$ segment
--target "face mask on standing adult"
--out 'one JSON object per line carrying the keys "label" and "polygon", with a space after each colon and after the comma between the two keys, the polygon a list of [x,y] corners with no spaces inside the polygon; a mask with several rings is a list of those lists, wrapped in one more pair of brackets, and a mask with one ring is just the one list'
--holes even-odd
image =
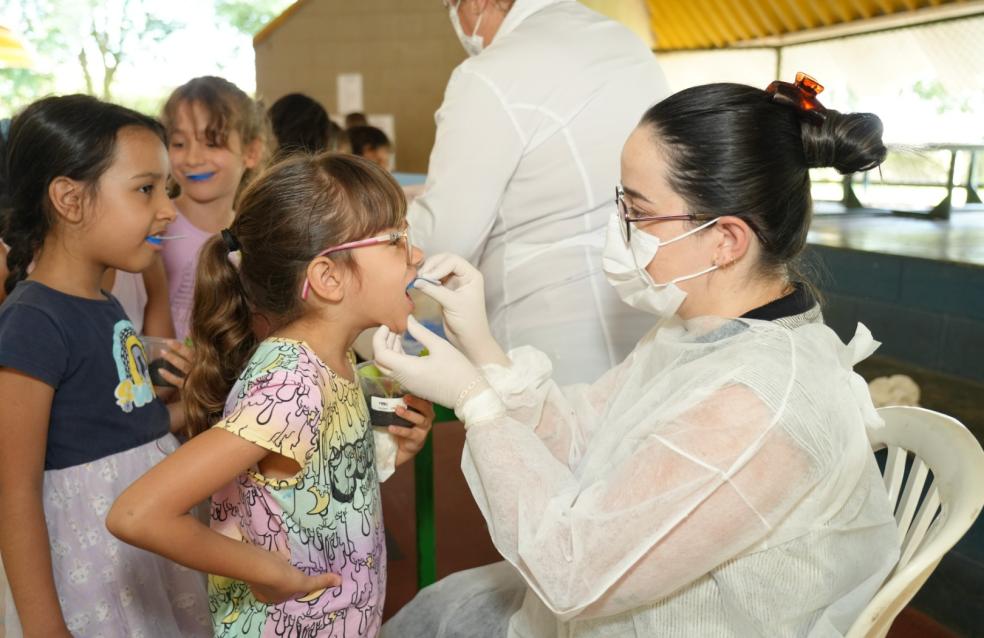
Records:
{"label": "face mask on standing adult", "polygon": [[479,15],[472,34],[466,35],[461,24],[458,9],[462,0],[456,1],[452,0],[447,3],[451,22],[456,35],[469,56],[475,56],[481,53],[484,48],[484,42],[482,37],[478,33],[484,13],[484,9]]}

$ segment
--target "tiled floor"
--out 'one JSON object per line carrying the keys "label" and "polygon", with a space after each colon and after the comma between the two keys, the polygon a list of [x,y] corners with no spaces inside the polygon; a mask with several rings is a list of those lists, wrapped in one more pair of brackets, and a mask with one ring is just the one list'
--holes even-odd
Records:
{"label": "tiled floor", "polygon": [[[492,545],[480,513],[472,500],[459,467],[464,431],[459,423],[442,423],[434,427],[434,463],[436,511],[438,543],[438,577],[498,560],[498,554]],[[416,594],[416,571],[412,464],[407,463],[383,487],[383,501],[387,527],[391,542],[385,617],[390,617]],[[953,638],[957,636],[917,610],[907,608],[897,619],[889,634],[889,638]]]}

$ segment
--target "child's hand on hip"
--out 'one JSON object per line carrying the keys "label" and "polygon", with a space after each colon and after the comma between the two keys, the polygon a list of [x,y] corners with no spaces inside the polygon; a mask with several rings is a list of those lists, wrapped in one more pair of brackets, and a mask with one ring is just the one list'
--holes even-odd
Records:
{"label": "child's hand on hip", "polygon": [[395,464],[398,466],[411,459],[423,448],[434,421],[435,415],[433,403],[424,399],[407,394],[404,398],[407,404],[407,408],[398,407],[396,415],[413,423],[413,427],[389,426],[388,431],[394,438],[398,448]]}
{"label": "child's hand on hip", "polygon": [[266,604],[276,604],[292,599],[304,602],[312,602],[321,596],[327,588],[333,588],[341,585],[342,579],[340,575],[331,573],[308,575],[299,570],[287,561],[283,561],[283,567],[279,570],[277,582],[272,584],[247,583],[257,601]]}

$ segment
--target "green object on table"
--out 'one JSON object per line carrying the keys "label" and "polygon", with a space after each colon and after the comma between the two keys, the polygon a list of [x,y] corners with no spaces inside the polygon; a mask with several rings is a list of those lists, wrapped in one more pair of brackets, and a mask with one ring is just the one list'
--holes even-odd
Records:
{"label": "green object on table", "polygon": [[[437,578],[436,553],[437,548],[435,510],[433,466],[433,432],[428,437],[424,446],[414,459],[415,507],[417,547],[417,568],[418,590],[435,582]],[[435,404],[435,424],[457,420],[453,410]]]}
{"label": "green object on table", "polygon": [[381,378],[384,376],[375,364],[368,361],[366,364],[360,364],[357,368],[358,376],[369,378]]}

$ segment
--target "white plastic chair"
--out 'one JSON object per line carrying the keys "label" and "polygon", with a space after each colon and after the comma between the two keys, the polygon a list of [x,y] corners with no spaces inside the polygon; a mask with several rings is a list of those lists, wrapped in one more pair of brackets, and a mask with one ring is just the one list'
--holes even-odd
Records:
{"label": "white plastic chair", "polygon": [[[884,638],[897,615],[913,597],[936,567],[945,553],[955,545],[978,517],[984,505],[984,451],[973,435],[956,419],[927,409],[897,406],[878,409],[886,427],[868,431],[869,438],[875,451],[887,447],[887,459],[883,475],[891,502],[896,505],[895,514],[901,541],[901,554],[898,564],[845,636],[849,638]],[[933,476],[926,497],[920,502],[929,471]],[[911,454],[913,460],[903,487],[903,481],[907,458]]]}

